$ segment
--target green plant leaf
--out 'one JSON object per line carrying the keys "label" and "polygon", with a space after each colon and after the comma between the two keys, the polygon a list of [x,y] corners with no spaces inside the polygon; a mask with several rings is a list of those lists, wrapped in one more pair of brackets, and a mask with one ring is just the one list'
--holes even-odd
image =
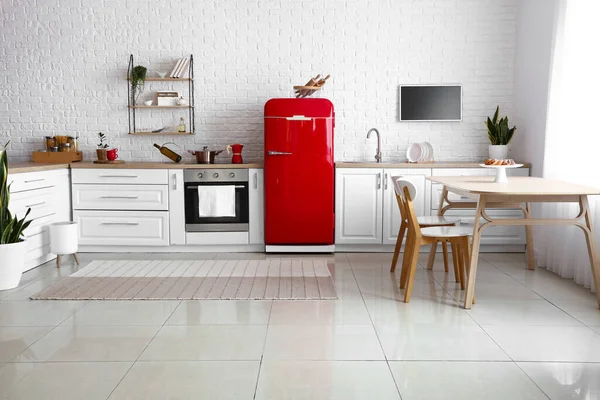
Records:
{"label": "green plant leaf", "polygon": [[498,105],[493,117],[493,121],[494,125],[496,125],[498,121],[499,113],[499,105]]}

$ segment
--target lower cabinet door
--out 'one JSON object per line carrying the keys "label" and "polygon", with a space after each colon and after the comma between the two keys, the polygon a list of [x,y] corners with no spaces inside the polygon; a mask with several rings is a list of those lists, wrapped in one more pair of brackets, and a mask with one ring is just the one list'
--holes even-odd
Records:
{"label": "lower cabinet door", "polygon": [[382,244],[382,196],[383,170],[367,168],[344,168],[336,170],[336,177],[335,186],[336,194],[335,217],[336,221],[335,230],[335,244]]}
{"label": "lower cabinet door", "polygon": [[74,219],[79,225],[79,245],[101,245],[124,246],[169,246],[169,213],[160,211],[74,211]]}

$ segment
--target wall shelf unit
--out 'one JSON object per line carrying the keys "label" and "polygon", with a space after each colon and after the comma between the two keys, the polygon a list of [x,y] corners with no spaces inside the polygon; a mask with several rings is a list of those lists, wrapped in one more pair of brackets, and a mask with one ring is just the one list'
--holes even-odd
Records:
{"label": "wall shelf unit", "polygon": [[[132,71],[134,67],[134,59],[133,54],[130,54],[127,74],[128,96],[128,112],[129,134],[132,135],[189,135],[195,133],[195,115],[193,61],[193,55],[189,55],[189,64],[187,73],[188,77],[184,78],[169,78],[147,77],[144,82],[188,82],[188,97],[189,105],[181,106],[136,105],[134,96],[133,83],[131,76]],[[136,110],[146,110],[153,109],[157,110],[162,109],[180,109],[187,110],[189,115],[187,124],[188,132],[171,132],[167,131],[157,132],[141,132],[136,129],[137,114]]]}

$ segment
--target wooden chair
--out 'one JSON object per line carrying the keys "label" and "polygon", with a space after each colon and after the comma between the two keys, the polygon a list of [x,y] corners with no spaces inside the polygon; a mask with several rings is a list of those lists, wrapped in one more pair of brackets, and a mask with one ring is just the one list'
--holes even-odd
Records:
{"label": "wooden chair", "polygon": [[[392,261],[390,272],[395,271],[401,248],[408,225],[408,216],[402,194],[396,191],[396,196],[401,218],[401,223]],[[422,216],[417,218],[420,228],[442,226],[454,226],[460,222],[460,218],[448,218],[441,216]],[[443,240],[442,245],[444,265],[445,272],[449,272],[448,263],[448,255],[447,242]],[[428,263],[428,269],[432,269],[437,247],[437,241],[432,246]],[[413,202],[417,195],[416,187],[407,181],[404,181],[409,188]],[[402,176],[392,176],[391,178],[395,188],[396,181],[401,180]],[[455,276],[456,282],[459,282],[459,276],[455,271]]]}
{"label": "wooden chair", "polygon": [[458,276],[462,289],[464,289],[465,279],[465,271],[470,262],[470,237],[472,234],[472,228],[453,226],[444,226],[421,228],[415,213],[410,190],[415,188],[410,182],[397,178],[394,182],[394,187],[397,194],[400,193],[405,206],[408,223],[408,231],[407,240],[401,274],[400,283],[400,289],[405,289],[404,302],[408,303],[411,297],[420,247],[424,245],[432,245],[437,242],[450,243],[453,249],[453,257],[455,274]]}

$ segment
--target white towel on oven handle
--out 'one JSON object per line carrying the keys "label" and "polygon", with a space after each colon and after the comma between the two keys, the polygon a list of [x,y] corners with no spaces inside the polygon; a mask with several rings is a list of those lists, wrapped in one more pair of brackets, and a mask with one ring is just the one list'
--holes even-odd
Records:
{"label": "white towel on oven handle", "polygon": [[199,217],[235,217],[235,185],[211,186],[202,186],[198,185],[198,197]]}

